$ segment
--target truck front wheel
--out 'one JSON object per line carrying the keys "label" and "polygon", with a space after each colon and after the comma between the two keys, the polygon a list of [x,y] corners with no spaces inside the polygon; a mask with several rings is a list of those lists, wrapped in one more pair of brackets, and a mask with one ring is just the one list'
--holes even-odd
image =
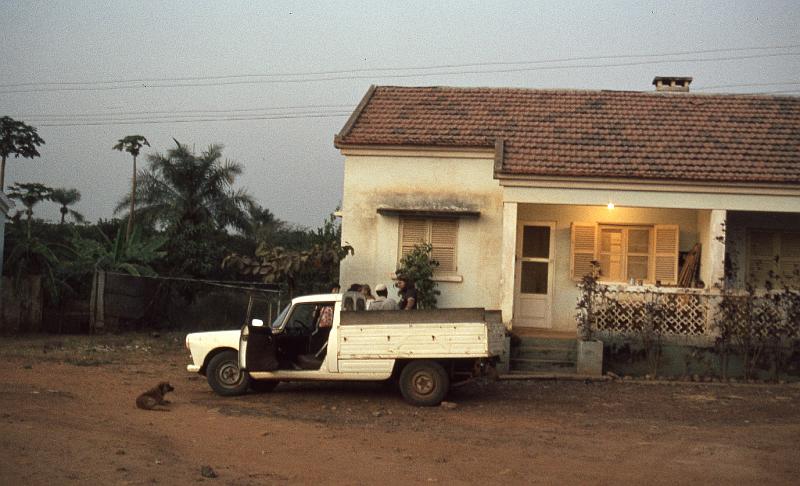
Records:
{"label": "truck front wheel", "polygon": [[439,405],[444,398],[449,388],[449,378],[447,372],[438,362],[423,360],[421,361],[413,361],[404,367],[401,373],[399,382],[401,394],[409,404],[420,406],[432,406]]}
{"label": "truck front wheel", "polygon": [[241,371],[238,365],[238,352],[231,350],[226,350],[212,357],[208,364],[206,372],[209,385],[217,394],[224,396],[234,396],[244,394],[247,390],[250,384],[250,379],[247,373]]}

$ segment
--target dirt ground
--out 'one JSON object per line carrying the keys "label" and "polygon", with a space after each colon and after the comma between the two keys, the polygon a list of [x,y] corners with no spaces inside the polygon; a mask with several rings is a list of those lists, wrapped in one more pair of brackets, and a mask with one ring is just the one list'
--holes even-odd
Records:
{"label": "dirt ground", "polygon": [[[489,387],[470,385],[454,390],[448,398],[457,408],[416,408],[406,405],[397,392],[382,384],[281,384],[274,392],[227,398],[214,395],[203,378],[184,371],[189,357],[180,334],[158,336],[60,337],[3,338],[0,342],[0,484],[215,484],[238,485],[275,484],[563,484],[610,484],[628,481],[653,484],[796,484],[800,470],[800,390],[797,386],[554,382],[501,382]],[[163,379],[176,386],[169,412],[143,411],[134,407],[135,396]],[[200,473],[208,465],[218,477],[209,479]]]}

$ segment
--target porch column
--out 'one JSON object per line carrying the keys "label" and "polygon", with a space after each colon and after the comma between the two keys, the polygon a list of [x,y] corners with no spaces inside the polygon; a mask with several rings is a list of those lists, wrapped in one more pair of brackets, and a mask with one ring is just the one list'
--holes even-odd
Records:
{"label": "porch column", "polygon": [[[718,285],[724,282],[725,266],[725,243],[727,210],[711,210],[709,215],[708,228],[701,255],[701,276],[707,288],[714,289]],[[707,303],[707,310],[705,327],[707,336],[713,337],[718,336],[719,331],[714,325],[719,313],[719,299],[709,297]]]}
{"label": "porch column", "polygon": [[516,250],[517,214],[518,204],[515,202],[504,202],[503,207],[503,226],[501,256],[501,303],[502,319],[507,329],[511,329],[511,321],[513,316],[514,300],[514,278]]}
{"label": "porch column", "polygon": [[727,215],[727,210],[711,210],[709,229],[709,241],[705,244],[709,258],[708,262],[710,271],[708,276],[709,280],[705,281],[707,286],[712,286],[717,283],[721,282],[724,277],[725,259],[725,223]]}

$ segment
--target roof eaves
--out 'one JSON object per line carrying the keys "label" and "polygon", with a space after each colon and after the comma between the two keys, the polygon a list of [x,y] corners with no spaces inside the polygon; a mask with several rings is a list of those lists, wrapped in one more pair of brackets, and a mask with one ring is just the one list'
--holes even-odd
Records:
{"label": "roof eaves", "polygon": [[341,148],[344,144],[342,142],[342,138],[348,134],[367,105],[378,87],[372,84],[356,108],[338,134],[334,135],[334,146],[337,148]]}

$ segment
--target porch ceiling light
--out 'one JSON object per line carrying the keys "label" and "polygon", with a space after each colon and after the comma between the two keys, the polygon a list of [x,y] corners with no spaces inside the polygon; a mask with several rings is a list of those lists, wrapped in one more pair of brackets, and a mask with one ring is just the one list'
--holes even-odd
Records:
{"label": "porch ceiling light", "polygon": [[613,210],[615,207],[614,203],[610,201],[609,201],[607,205],[607,207],[609,210]]}

